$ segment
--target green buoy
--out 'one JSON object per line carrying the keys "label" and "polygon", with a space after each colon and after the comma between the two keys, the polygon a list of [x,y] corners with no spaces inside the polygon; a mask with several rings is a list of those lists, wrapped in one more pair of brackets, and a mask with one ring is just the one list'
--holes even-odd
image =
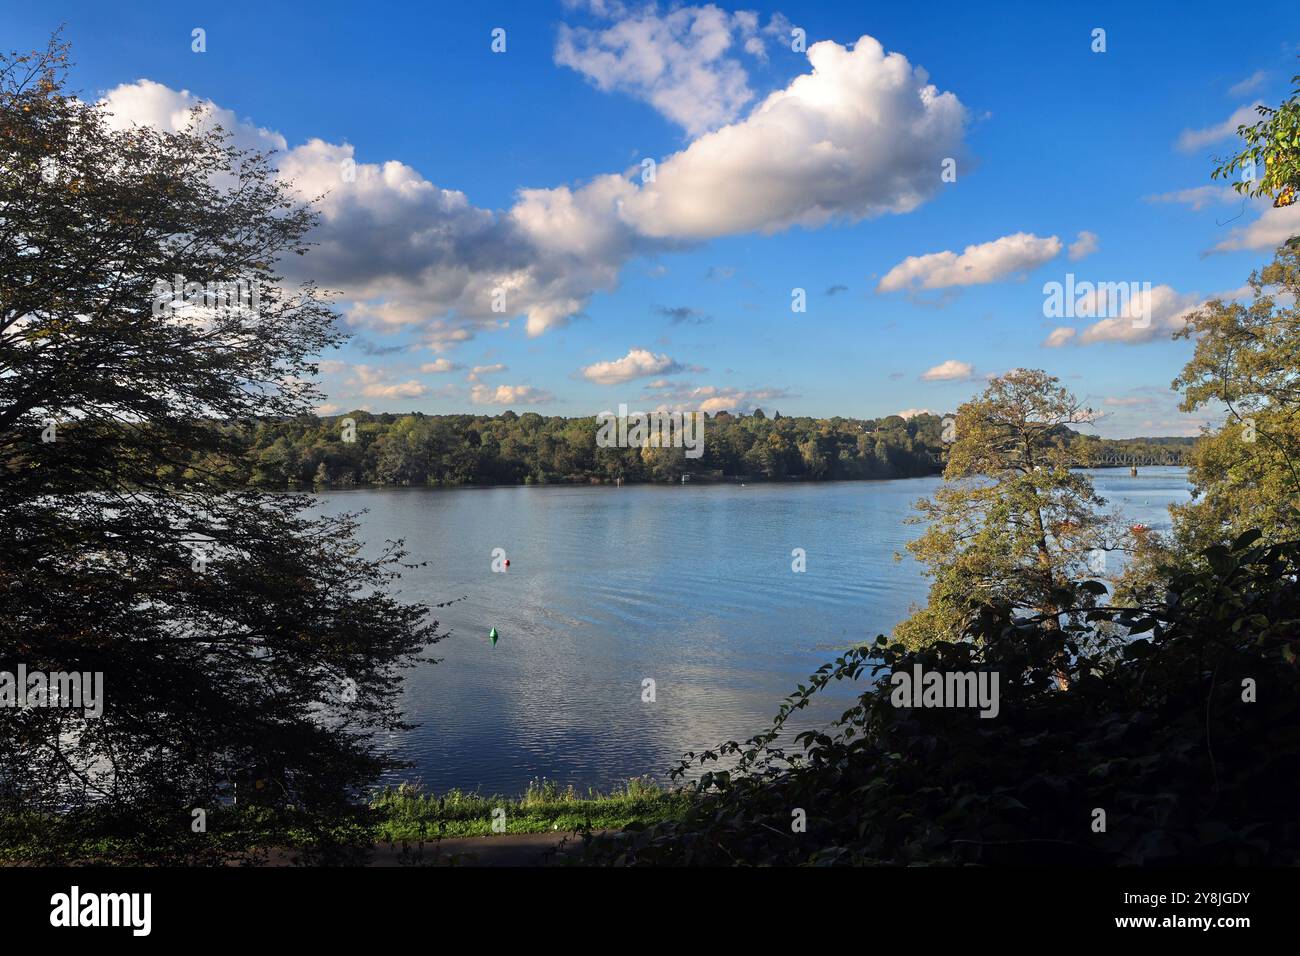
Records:
{"label": "green buoy", "polygon": [[494,626],[490,631],[489,635],[491,642],[494,647],[496,646],[498,639],[498,633]]}

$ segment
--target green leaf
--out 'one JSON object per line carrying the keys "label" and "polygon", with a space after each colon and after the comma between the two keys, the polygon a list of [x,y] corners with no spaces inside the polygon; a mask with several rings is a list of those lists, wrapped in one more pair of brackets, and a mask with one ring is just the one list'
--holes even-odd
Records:
{"label": "green leaf", "polygon": [[1233,552],[1239,552],[1245,549],[1262,537],[1262,531],[1256,528],[1252,528],[1239,535],[1231,544],[1230,549]]}

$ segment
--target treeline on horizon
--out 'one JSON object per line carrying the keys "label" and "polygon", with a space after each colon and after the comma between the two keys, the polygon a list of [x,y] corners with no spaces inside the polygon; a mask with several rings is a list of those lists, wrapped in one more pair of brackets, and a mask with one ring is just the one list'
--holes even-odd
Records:
{"label": "treeline on horizon", "polygon": [[[495,415],[352,412],[328,417],[304,416],[260,423],[252,428],[229,427],[231,434],[245,446],[249,483],[261,487],[324,485],[446,486],[551,483],[680,482],[684,475],[690,480],[848,480],[905,478],[940,474],[947,459],[943,416],[927,413],[905,418],[895,415],[872,419],[790,417],[757,409],[751,414],[718,413],[706,416],[702,455],[690,459],[682,448],[600,448],[595,441],[598,424],[594,416],[572,418],[508,411]],[[1063,443],[1083,446],[1092,462],[1135,457],[1144,462],[1179,465],[1195,439],[1174,437],[1103,439],[1066,428],[1060,433]],[[355,424],[354,441],[344,441],[344,425],[349,418]]]}

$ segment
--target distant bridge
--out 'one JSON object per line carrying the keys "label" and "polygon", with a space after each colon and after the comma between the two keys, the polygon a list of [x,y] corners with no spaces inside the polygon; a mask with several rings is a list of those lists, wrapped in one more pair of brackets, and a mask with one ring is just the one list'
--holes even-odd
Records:
{"label": "distant bridge", "polygon": [[[1140,453],[1127,454],[1121,453],[1110,453],[1105,455],[1099,455],[1089,459],[1088,467],[1133,467],[1180,466],[1184,464],[1180,455],[1173,453],[1158,454]],[[937,455],[927,450],[914,452],[915,457],[933,467],[942,469],[947,463],[947,454]]]}
{"label": "distant bridge", "polygon": [[1178,466],[1182,464],[1181,457],[1173,454],[1156,455],[1144,454],[1109,454],[1091,459],[1090,463],[1092,467],[1155,466]]}

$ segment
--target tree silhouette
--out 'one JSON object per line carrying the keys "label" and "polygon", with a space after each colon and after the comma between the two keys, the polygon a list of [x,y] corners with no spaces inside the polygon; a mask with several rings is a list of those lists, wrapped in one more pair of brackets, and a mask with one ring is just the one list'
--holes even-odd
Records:
{"label": "tree silhouette", "polygon": [[232,432],[256,420],[303,414],[316,402],[313,356],[340,340],[328,304],[312,285],[286,290],[276,270],[285,255],[305,253],[314,215],[277,176],[267,155],[237,149],[201,108],[180,133],[123,125],[97,106],[64,90],[68,50],[56,37],[45,52],[0,56],[0,671],[103,673],[103,714],[62,706],[0,707],[0,841],[42,848],[47,859],[87,857],[87,833],[105,838],[118,859],[227,859],[239,816],[257,809],[266,828],[253,842],[279,839],[289,825],[302,833],[333,833],[359,791],[395,762],[378,747],[375,735],[403,727],[398,707],[401,673],[437,635],[427,607],[401,603],[387,593],[404,560],[396,542],[367,555],[355,537],[352,518],[312,518],[309,497],[247,491],[247,467]]}

